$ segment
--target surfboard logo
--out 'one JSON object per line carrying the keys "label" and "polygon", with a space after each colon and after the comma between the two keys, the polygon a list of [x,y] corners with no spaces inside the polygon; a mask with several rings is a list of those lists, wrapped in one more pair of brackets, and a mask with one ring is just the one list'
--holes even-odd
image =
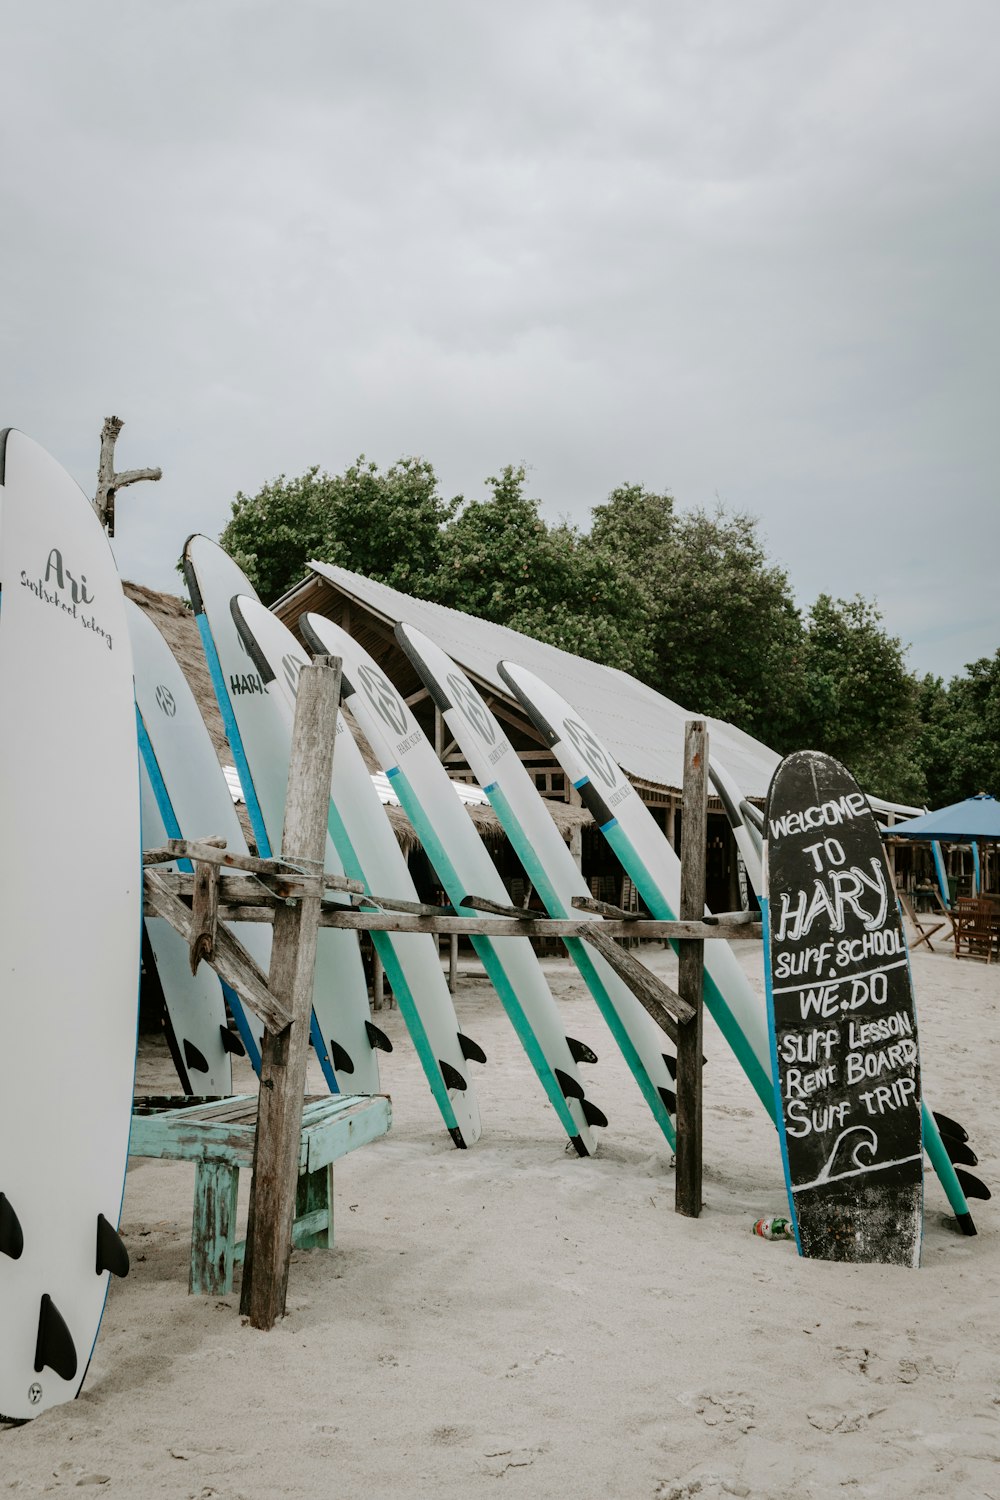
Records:
{"label": "surfboard logo", "polygon": [[265,691],[263,683],[259,675],[254,673],[236,675],[231,673],[229,681],[230,693],[236,696],[252,695],[258,693],[263,695]]}
{"label": "surfboard logo", "polygon": [[567,719],[564,725],[566,736],[588,768],[592,775],[597,777],[609,788],[615,787],[618,779],[616,771],[611,761],[589,729],[577,721]]}
{"label": "surfboard logo", "polygon": [[33,1382],[28,1390],[28,1400],[31,1405],[37,1405],[41,1400],[43,1393],[42,1387],[39,1383]]}
{"label": "surfboard logo", "polygon": [[59,548],[52,548],[48,556],[44,578],[45,585],[54,582],[59,589],[65,591],[68,583],[73,604],[88,604],[94,601],[95,595],[88,593],[86,576],[81,574],[78,581],[66,567]]}
{"label": "surfboard logo", "polygon": [[297,695],[299,681],[304,663],[290,653],[282,657],[281,664],[286,683],[293,697]]}
{"label": "surfboard logo", "polygon": [[496,737],[490,715],[479,697],[467,681],[452,673],[446,677],[446,683],[454,702],[470,725],[489,746],[495,745]]}
{"label": "surfboard logo", "polygon": [[159,683],[155,692],[155,699],[158,706],[165,716],[172,718],[177,714],[176,702],[173,695],[165,685]]}
{"label": "surfboard logo", "polygon": [[358,670],[358,677],[367,698],[382,720],[392,729],[396,736],[401,736],[406,733],[407,721],[406,711],[388,680],[380,673],[363,663]]}

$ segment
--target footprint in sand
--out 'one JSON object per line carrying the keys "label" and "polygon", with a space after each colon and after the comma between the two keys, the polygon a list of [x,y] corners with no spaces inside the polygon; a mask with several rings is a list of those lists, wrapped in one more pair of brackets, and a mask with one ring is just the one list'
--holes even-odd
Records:
{"label": "footprint in sand", "polygon": [[730,1437],[748,1434],[755,1426],[755,1403],[746,1392],[702,1392],[689,1394],[678,1398],[680,1402],[702,1418],[706,1426],[715,1427]]}

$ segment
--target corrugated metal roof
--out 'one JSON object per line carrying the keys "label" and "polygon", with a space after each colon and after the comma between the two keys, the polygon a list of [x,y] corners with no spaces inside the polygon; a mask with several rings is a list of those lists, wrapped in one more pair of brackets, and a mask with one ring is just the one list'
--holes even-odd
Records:
{"label": "corrugated metal roof", "polygon": [[712,754],[723,762],[746,796],[764,797],[780,757],[767,746],[730,724],[679,705],[621,671],[581,658],[508,628],[400,592],[349,570],[317,562],[309,563],[315,573],[390,622],[404,621],[420,629],[473,675],[508,700],[512,696],[497,672],[497,662],[505,658],[524,666],[556,687],[591,725],[630,777],[679,790],[683,782],[683,753],[685,722],[692,717],[706,717]]}

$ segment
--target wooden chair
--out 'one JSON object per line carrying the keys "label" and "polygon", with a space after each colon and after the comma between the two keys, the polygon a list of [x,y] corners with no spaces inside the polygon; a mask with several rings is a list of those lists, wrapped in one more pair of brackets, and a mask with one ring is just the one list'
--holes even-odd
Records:
{"label": "wooden chair", "polygon": [[973,898],[960,898],[953,913],[955,957],[967,956],[983,959],[989,964],[995,952],[1000,951],[1000,916],[994,903],[988,900]]}
{"label": "wooden chair", "polygon": [[918,936],[910,945],[911,951],[915,951],[921,944],[926,943],[930,952],[935,952],[931,938],[945,927],[945,921],[934,921],[932,917],[925,913],[917,913],[909,898],[901,891],[897,891],[897,897],[903,913],[915,929]]}

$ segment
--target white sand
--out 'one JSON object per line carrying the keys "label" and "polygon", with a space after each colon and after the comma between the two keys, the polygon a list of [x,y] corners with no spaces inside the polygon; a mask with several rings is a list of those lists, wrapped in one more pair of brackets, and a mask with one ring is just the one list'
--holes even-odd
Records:
{"label": "white sand", "polygon": [[[753,1238],[753,1219],[785,1210],[776,1135],[717,1032],[707,1023],[705,1212],[697,1222],[675,1216],[669,1154],[592,1002],[567,962],[546,964],[571,1033],[599,1052],[587,1089],[611,1120],[597,1159],[581,1160],[564,1148],[562,1134],[492,990],[470,965],[456,998],[463,1029],[487,1049],[489,1066],[476,1070],[486,1133],[475,1149],[455,1152],[443,1130],[397,1011],[378,1017],[397,1045],[382,1071],[395,1105],[392,1134],[342,1161],[336,1175],[337,1249],[294,1254],[287,1318],[269,1335],[242,1326],[237,1299],[192,1299],[186,1291],[193,1167],[135,1160],[129,1174],[122,1226],[134,1268],[113,1290],[81,1399],[0,1434],[0,1494],[72,1490],[141,1497],[404,1496],[673,1497],[1000,1497],[1000,1202],[974,1205],[980,1236],[966,1240],[945,1225],[948,1206],[936,1178],[928,1177],[923,1266],[917,1271],[799,1261],[793,1245]],[[932,1105],[967,1124],[987,1182],[1000,1184],[996,1139],[1000,1049],[1000,969],[921,950],[914,956],[926,1093]],[[137,1089],[147,1093],[174,1087],[165,1047],[143,1042]],[[741,943],[740,959],[760,988],[760,949]],[[675,968],[671,955],[647,946],[641,956],[668,975]]]}

